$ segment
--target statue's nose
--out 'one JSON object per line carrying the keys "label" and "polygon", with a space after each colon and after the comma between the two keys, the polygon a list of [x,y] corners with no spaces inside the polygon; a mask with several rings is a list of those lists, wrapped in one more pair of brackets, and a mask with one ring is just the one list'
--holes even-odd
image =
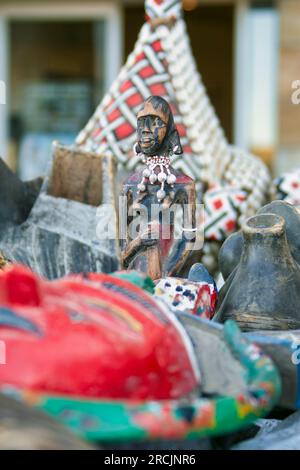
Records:
{"label": "statue's nose", "polygon": [[151,120],[149,117],[145,119],[144,127],[144,131],[147,132],[151,132]]}

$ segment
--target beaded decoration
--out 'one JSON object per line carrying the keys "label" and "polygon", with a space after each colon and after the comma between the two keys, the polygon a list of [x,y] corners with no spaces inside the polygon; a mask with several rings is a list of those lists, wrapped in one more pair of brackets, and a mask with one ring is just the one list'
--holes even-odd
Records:
{"label": "beaded decoration", "polygon": [[[148,156],[150,157],[144,155],[142,160],[146,165],[146,167],[143,171],[143,177],[141,183],[138,184],[138,192],[145,192],[147,188],[145,183],[148,183],[152,185],[158,182],[161,183],[161,187],[157,192],[157,198],[160,203],[166,195],[164,188],[166,183],[173,187],[176,182],[176,175],[172,174],[170,168],[170,156]],[[159,174],[155,171],[159,167]]]}

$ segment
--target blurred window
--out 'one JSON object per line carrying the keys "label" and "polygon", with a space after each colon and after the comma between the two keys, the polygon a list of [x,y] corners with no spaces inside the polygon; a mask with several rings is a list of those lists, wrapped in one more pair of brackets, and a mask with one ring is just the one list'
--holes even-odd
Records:
{"label": "blurred window", "polygon": [[87,122],[104,91],[104,47],[105,19],[98,21],[74,21],[14,20],[10,22],[10,133],[11,147],[17,161],[19,171],[24,178],[34,177],[44,172],[51,150],[51,142],[58,139],[65,143],[72,142],[76,135]]}

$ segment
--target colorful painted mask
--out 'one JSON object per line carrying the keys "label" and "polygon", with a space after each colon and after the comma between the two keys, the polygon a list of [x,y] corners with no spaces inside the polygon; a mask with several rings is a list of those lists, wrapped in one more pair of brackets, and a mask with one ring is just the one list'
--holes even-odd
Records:
{"label": "colorful painted mask", "polygon": [[[186,324],[178,320],[147,293],[124,279],[124,275],[135,280],[136,275],[121,273],[122,279],[102,274],[79,275],[52,282],[43,281],[25,268],[13,266],[0,273],[0,339],[5,348],[5,359],[0,366],[0,390],[18,397],[48,413],[80,436],[93,441],[132,441],[150,439],[179,439],[221,434],[236,430],[266,413],[278,399],[280,392],[280,382],[277,371],[271,361],[256,347],[245,341],[234,322],[225,323],[223,332],[209,322],[201,323],[200,336],[190,322],[198,320],[195,316],[186,315]],[[205,376],[211,368],[211,348],[202,346],[215,343],[215,363],[223,364],[216,378],[222,384],[232,371],[240,384],[233,384],[229,379],[221,389]],[[204,378],[203,384],[213,398],[200,398],[198,365]]]}
{"label": "colorful painted mask", "polygon": [[0,273],[0,340],[5,343],[7,362],[0,366],[0,385],[39,392],[96,398],[164,399],[181,397],[194,390],[199,382],[199,376],[189,338],[174,316],[156,302],[149,294],[127,281],[108,275],[91,274],[87,277],[75,276],[52,282],[43,281],[27,269],[18,266],[14,266]]}

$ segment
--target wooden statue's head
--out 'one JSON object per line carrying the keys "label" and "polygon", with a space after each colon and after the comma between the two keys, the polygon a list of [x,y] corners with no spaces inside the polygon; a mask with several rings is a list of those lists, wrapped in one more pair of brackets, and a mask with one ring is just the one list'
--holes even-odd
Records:
{"label": "wooden statue's head", "polygon": [[148,156],[163,155],[182,154],[182,149],[179,136],[170,107],[166,100],[158,96],[150,96],[145,102],[142,108],[137,115],[137,144],[136,149],[137,153],[142,153]]}

